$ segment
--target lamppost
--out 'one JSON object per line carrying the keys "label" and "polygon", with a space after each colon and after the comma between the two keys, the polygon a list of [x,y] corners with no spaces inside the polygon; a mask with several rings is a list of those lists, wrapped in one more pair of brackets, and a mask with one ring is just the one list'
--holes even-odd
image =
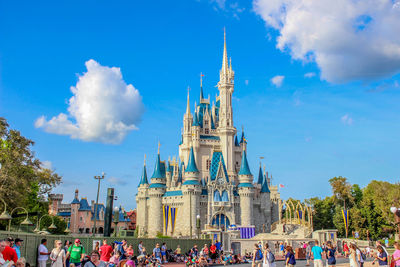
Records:
{"label": "lamppost", "polygon": [[7,206],[6,202],[2,199],[0,199],[3,202],[4,206],[4,210],[0,216],[0,220],[10,220],[12,219],[11,215],[7,212]]}
{"label": "lamppost", "polygon": [[196,217],[197,220],[196,221],[197,235],[200,240],[200,232],[201,224],[200,217],[199,213]]}
{"label": "lamppost", "polygon": [[38,219],[38,223],[36,227],[33,231],[38,233],[38,232],[42,231],[40,229],[40,223],[42,218],[48,216],[50,219],[51,217],[52,222],[50,226],[49,225],[48,229],[54,229],[58,228],[54,225],[54,218],[51,216],[47,214],[44,215]]}
{"label": "lamppost", "polygon": [[11,211],[10,216],[11,217],[9,221],[8,227],[8,231],[12,230],[11,229],[11,227],[12,215],[15,210],[20,209],[24,210],[26,214],[26,216],[25,220],[20,223],[20,225],[32,225],[33,223],[29,220],[28,216],[28,212],[25,208],[21,207],[17,207],[15,208]]}
{"label": "lamppost", "polygon": [[96,227],[97,215],[98,201],[99,197],[100,185],[101,180],[103,180],[105,176],[105,174],[103,171],[102,176],[94,176],[94,179],[98,180],[98,185],[97,194],[96,203],[94,209],[94,227],[93,236],[95,235],[97,231]]}
{"label": "lamppost", "polygon": [[390,211],[394,214],[396,223],[395,224],[397,225],[398,229],[398,234],[399,236],[398,237],[400,241],[400,208],[398,208],[394,206],[393,205],[390,209]]}
{"label": "lamppost", "polygon": [[114,212],[113,221],[115,225],[114,232],[114,236],[117,237],[117,234],[118,230],[117,226],[119,222],[119,207],[115,206],[114,208]]}

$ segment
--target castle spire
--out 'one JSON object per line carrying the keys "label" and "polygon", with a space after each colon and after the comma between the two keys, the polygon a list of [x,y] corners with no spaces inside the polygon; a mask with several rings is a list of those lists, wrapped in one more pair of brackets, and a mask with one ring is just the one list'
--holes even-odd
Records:
{"label": "castle spire", "polygon": [[270,193],[270,190],[268,186],[267,178],[265,175],[264,177],[261,189],[261,193]]}
{"label": "castle spire", "polygon": [[264,177],[262,169],[261,163],[260,161],[260,165],[258,179],[257,184],[258,184],[262,185],[263,183]]}
{"label": "castle spire", "polygon": [[190,87],[188,87],[187,92],[187,102],[186,115],[190,115],[191,114],[190,109],[190,97],[189,95]]}
{"label": "castle spire", "polygon": [[226,35],[225,26],[224,29],[224,48],[223,53],[222,68],[221,70],[224,76],[226,76],[228,73],[228,67],[229,69],[228,60],[227,52],[226,41]]}
{"label": "castle spire", "polygon": [[195,158],[194,154],[193,147],[191,147],[191,152],[190,150],[189,158],[188,162],[187,167],[185,170],[185,172],[194,172],[198,173],[199,171],[196,165]]}
{"label": "castle spire", "polygon": [[202,82],[203,80],[202,79],[204,75],[202,73],[201,71],[200,76],[200,103],[203,98],[204,98],[203,93]]}
{"label": "castle spire", "polygon": [[165,178],[165,172],[163,175],[162,169],[160,157],[160,141],[158,144],[158,153],[154,170],[153,174],[151,178]]}
{"label": "castle spire", "polygon": [[141,180],[140,181],[139,186],[143,185],[148,184],[147,174],[146,167],[146,155],[144,155],[144,164],[142,172]]}
{"label": "castle spire", "polygon": [[251,175],[250,169],[248,164],[246,152],[247,151],[243,150],[242,155],[242,159],[240,169],[238,175]]}

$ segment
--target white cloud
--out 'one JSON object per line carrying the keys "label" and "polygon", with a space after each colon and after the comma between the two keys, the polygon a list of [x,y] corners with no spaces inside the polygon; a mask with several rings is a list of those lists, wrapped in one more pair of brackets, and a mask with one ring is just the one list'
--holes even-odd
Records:
{"label": "white cloud", "polygon": [[272,84],[273,84],[277,87],[280,87],[282,84],[285,77],[281,75],[276,75],[278,76],[275,76],[270,80]]}
{"label": "white cloud", "polygon": [[128,183],[124,180],[116,177],[111,177],[107,179],[108,182],[113,185],[125,185]]}
{"label": "white cloud", "polygon": [[69,100],[68,114],[61,113],[47,121],[44,115],[40,117],[35,121],[35,128],[43,128],[46,132],[63,135],[68,135],[74,139],[80,139],[84,141],[92,141],[106,143],[117,144],[121,142],[130,131],[139,129],[135,126],[139,123],[144,110],[141,96],[138,90],[131,84],[127,84],[123,79],[122,74],[119,68],[103,66],[92,59],[85,63],[87,72],[80,76],[76,86],[70,87],[73,95]]}
{"label": "white cloud", "polygon": [[400,0],[364,0],[360,1],[348,0],[254,0],[253,5],[254,11],[263,18],[267,26],[280,31],[277,40],[277,48],[283,51],[288,50],[293,59],[301,60],[305,62],[315,61],[321,70],[321,78],[331,82],[344,82],[354,80],[369,80],[389,76],[399,72],[400,68]]}
{"label": "white cloud", "polygon": [[311,78],[315,76],[316,74],[313,72],[307,72],[309,73],[305,73],[304,76],[306,78]]}
{"label": "white cloud", "polygon": [[52,170],[53,168],[52,163],[49,161],[43,161],[41,165],[42,168],[48,169]]}
{"label": "white cloud", "polygon": [[345,114],[345,115],[341,117],[341,120],[344,125],[352,125],[353,123],[353,119],[347,114]]}

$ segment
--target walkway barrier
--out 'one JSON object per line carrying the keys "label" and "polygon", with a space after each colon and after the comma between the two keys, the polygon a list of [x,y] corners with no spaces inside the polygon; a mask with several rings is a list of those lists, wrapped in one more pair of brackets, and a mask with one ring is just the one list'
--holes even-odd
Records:
{"label": "walkway barrier", "polygon": [[[21,254],[31,266],[36,266],[37,250],[40,243],[43,238],[47,239],[47,248],[51,251],[54,247],[54,240],[60,240],[64,243],[65,239],[73,242],[78,237],[85,249],[86,253],[90,253],[93,249],[95,242],[99,241],[101,246],[104,237],[97,237],[77,235],[43,235],[30,233],[16,232],[0,231],[0,240],[10,237],[23,239],[21,250]],[[138,245],[140,241],[143,241],[143,245],[146,249],[147,253],[151,253],[156,243],[160,243],[160,245],[165,242],[168,249],[176,250],[177,245],[180,245],[182,252],[187,253],[196,243],[200,249],[206,244],[210,244],[212,239],[176,239],[168,238],[164,239],[160,238],[139,238],[127,237],[123,238],[119,237],[106,237],[108,245],[116,241],[120,242],[122,239],[126,239],[128,244],[133,245],[135,255],[137,255]]]}

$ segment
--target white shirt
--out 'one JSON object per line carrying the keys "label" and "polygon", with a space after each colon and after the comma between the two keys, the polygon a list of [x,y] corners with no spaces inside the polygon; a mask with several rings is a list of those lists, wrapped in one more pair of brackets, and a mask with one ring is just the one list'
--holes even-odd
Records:
{"label": "white shirt", "polygon": [[49,256],[47,255],[42,255],[40,254],[41,252],[46,253],[48,253],[48,250],[45,245],[41,244],[40,244],[38,248],[38,260],[40,261],[44,261],[48,260]]}

